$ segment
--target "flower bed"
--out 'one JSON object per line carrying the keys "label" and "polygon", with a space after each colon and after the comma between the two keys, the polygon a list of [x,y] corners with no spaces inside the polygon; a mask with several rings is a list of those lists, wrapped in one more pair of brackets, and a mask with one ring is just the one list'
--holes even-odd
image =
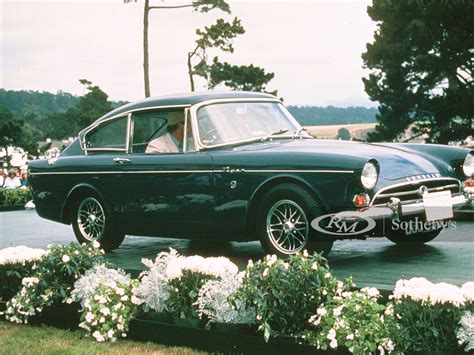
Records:
{"label": "flower bed", "polygon": [[226,258],[184,257],[173,251],[158,254],[155,260],[141,260],[148,267],[136,280],[123,271],[110,268],[101,257],[102,252],[94,246],[72,245],[52,247],[37,260],[26,276],[21,281],[21,288],[6,305],[5,318],[11,321],[58,323],[61,318],[56,315],[66,312],[69,323],[62,325],[69,327],[79,324],[96,342],[113,341],[125,337],[174,345],[185,345],[212,351],[310,352],[331,350],[361,354],[369,353],[457,351],[474,349],[474,282],[467,283],[460,288],[450,284],[434,284],[422,278],[398,281],[388,300],[383,300],[376,288],[355,289],[351,279],[340,280],[331,275],[326,259],[318,255],[299,254],[282,261],[271,255],[255,263],[250,261],[245,271],[239,273],[237,267]]}

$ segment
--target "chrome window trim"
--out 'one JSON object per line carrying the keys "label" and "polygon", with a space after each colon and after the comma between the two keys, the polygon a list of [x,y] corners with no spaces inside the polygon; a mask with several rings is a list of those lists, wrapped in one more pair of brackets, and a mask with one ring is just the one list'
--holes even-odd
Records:
{"label": "chrome window trim", "polygon": [[[81,137],[82,130],[79,134],[80,139],[79,140],[81,148],[85,153],[86,156],[88,152],[99,151],[115,151],[125,152],[126,155],[129,152],[130,138],[131,112],[127,114],[123,114],[112,117],[103,121],[98,124],[96,124],[86,131],[85,131]],[[118,119],[127,117],[127,123],[125,135],[125,149],[113,148],[87,148],[85,145],[85,140],[88,133],[92,130],[96,128],[101,126],[101,125],[114,119]]]}
{"label": "chrome window trim", "polygon": [[189,104],[184,104],[180,105],[175,105],[153,106],[141,108],[131,109],[115,115],[103,120],[98,119],[90,125],[79,132],[78,134],[80,145],[82,150],[86,151],[87,148],[84,146],[85,140],[84,142],[85,137],[89,131],[104,123],[114,119],[128,115],[131,115],[138,112],[156,109],[167,109],[184,108],[188,108],[192,106]]}
{"label": "chrome window trim", "polygon": [[385,191],[390,189],[399,187],[404,186],[414,186],[419,184],[423,184],[424,182],[439,181],[452,181],[456,182],[459,187],[460,190],[461,188],[461,183],[458,179],[447,177],[440,177],[438,178],[433,178],[418,180],[407,182],[390,185],[385,187],[381,189],[372,197],[371,202],[368,206],[372,206],[375,200]]}
{"label": "chrome window trim", "polygon": [[[255,141],[259,137],[248,138],[235,141],[228,143],[224,143],[213,145],[205,146],[207,145],[202,144],[199,134],[197,119],[197,111],[204,106],[222,103],[240,103],[263,102],[276,103],[280,104],[282,108],[288,115],[290,120],[297,128],[301,126],[293,117],[288,111],[284,105],[283,105],[282,101],[276,98],[239,98],[237,99],[215,99],[203,101],[199,103],[195,104],[190,107],[192,127],[193,129],[193,134],[195,138],[195,143],[196,151],[199,151],[203,149],[207,149],[221,147],[226,146]],[[287,136],[278,136],[281,137],[285,137]],[[293,137],[292,135],[287,137]]]}

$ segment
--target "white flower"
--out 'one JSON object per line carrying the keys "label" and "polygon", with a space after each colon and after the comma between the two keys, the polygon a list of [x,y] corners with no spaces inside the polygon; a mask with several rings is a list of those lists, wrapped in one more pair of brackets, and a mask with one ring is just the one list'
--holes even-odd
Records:
{"label": "white flower", "polygon": [[97,249],[99,249],[101,246],[99,242],[97,241],[93,241],[92,246]]}
{"label": "white flower", "polygon": [[317,270],[319,266],[317,262],[313,262],[312,267],[311,266],[312,270]]}
{"label": "white flower", "polygon": [[101,342],[105,341],[105,339],[103,335],[98,331],[96,331],[91,335],[97,340],[95,341]]}
{"label": "white flower", "polygon": [[131,300],[132,304],[137,305],[139,305],[143,303],[144,302],[143,300],[139,298],[134,295],[132,295]]}
{"label": "white flower", "polygon": [[262,276],[265,277],[267,276],[269,271],[268,268],[265,268]]}
{"label": "white flower", "polygon": [[106,307],[101,307],[100,312],[105,316],[109,315],[110,313],[110,309]]}
{"label": "white flower", "polygon": [[109,339],[113,338],[114,334],[114,332],[111,328],[107,333],[108,338],[111,338]]}
{"label": "white flower", "polygon": [[333,310],[333,315],[336,316],[340,316],[342,312],[343,306],[340,306],[338,307]]}
{"label": "white flower", "polygon": [[385,310],[384,314],[385,312],[385,316],[386,315],[390,316],[393,315],[394,311],[393,305],[391,304],[389,304]]}
{"label": "white flower", "polygon": [[105,323],[105,319],[106,318],[102,317],[99,319],[99,323]]}
{"label": "white flower", "polygon": [[277,261],[277,256],[273,254],[274,255],[271,255],[268,259],[267,265],[270,267]]}
{"label": "white flower", "polygon": [[127,301],[128,300],[128,296],[126,295],[123,296],[119,299],[122,301]]}
{"label": "white flower", "polygon": [[380,294],[377,288],[371,287],[364,287],[366,288],[362,288],[361,291],[362,292],[366,293],[369,297],[374,298],[379,296]]}
{"label": "white flower", "polygon": [[330,340],[334,340],[336,337],[336,331],[334,329],[330,329],[327,335],[327,339]]}
{"label": "white flower", "polygon": [[347,340],[353,340],[354,338],[354,334],[350,333],[352,334],[348,334],[346,337]]}
{"label": "white flower", "polygon": [[330,342],[329,346],[334,349],[338,347],[338,343],[336,339],[334,339]]}
{"label": "white flower", "polygon": [[70,261],[70,257],[69,256],[65,254],[64,256],[63,254],[62,260],[65,264],[66,263]]}
{"label": "white flower", "polygon": [[0,265],[11,264],[22,264],[33,261],[38,260],[44,255],[46,254],[46,251],[42,249],[37,249],[29,248],[25,246],[19,246],[6,248],[0,250]]}
{"label": "white flower", "polygon": [[89,311],[86,315],[85,319],[87,323],[91,323],[94,318],[93,314],[90,312]]}
{"label": "white flower", "polygon": [[471,282],[467,282],[462,285],[461,290],[466,301],[469,302],[474,302],[474,283],[472,280]]}
{"label": "white flower", "polygon": [[308,251],[305,249],[303,252],[303,256],[306,258],[309,256]]}
{"label": "white flower", "polygon": [[327,314],[327,310],[324,307],[324,306],[321,307],[317,309],[317,314],[321,316],[323,316]]}

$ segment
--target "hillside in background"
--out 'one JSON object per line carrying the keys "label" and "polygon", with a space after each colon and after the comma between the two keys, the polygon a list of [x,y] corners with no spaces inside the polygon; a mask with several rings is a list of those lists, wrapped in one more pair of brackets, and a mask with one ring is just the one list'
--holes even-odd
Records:
{"label": "hillside in background", "polygon": [[[22,90],[18,91],[0,89],[0,105],[6,106],[11,111],[18,117],[27,118],[33,114],[35,116],[45,117],[53,113],[62,112],[77,105],[79,101],[79,97],[65,92],[59,91],[55,94],[47,92],[29,91]],[[113,107],[118,107],[126,103],[125,101],[112,102]]]}
{"label": "hillside in background", "polygon": [[309,106],[288,106],[288,109],[301,125],[308,126],[331,125],[353,124],[370,123],[376,123],[376,117],[377,110],[376,108],[356,107],[349,107],[345,108],[330,106],[325,107]]}
{"label": "hillside in background", "polygon": [[[45,117],[57,112],[63,112],[70,108],[75,106],[79,101],[79,97],[60,91],[55,94],[46,92],[28,91],[16,91],[0,89],[0,105],[4,105],[17,116],[26,119],[30,117]],[[356,107],[351,107],[343,108],[331,106],[324,107],[312,106],[289,106],[288,109],[301,124],[307,126],[352,124],[375,123],[376,108]],[[113,102],[114,107],[121,106],[127,102]]]}

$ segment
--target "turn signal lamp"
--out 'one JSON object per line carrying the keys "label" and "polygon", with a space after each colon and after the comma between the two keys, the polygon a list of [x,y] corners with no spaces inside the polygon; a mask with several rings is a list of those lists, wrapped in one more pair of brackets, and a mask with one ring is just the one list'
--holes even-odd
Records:
{"label": "turn signal lamp", "polygon": [[357,208],[363,207],[367,207],[368,206],[370,202],[370,197],[367,195],[369,194],[359,194],[355,195],[353,200],[354,204]]}

